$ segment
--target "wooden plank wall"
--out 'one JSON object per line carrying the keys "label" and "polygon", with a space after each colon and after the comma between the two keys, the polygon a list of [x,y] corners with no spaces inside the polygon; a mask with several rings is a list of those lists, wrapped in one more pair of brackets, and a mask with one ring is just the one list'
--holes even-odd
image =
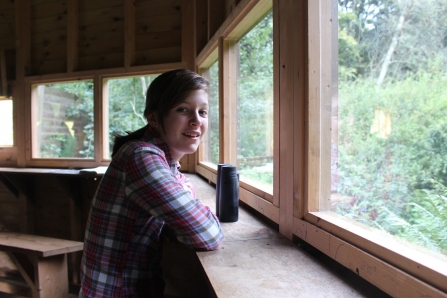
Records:
{"label": "wooden plank wall", "polygon": [[31,18],[30,22],[31,40],[31,68],[33,74],[62,73],[66,71],[66,63],[67,59],[66,55],[67,49],[66,43],[67,39],[67,7],[65,1],[39,0],[33,0],[31,3]]}
{"label": "wooden plank wall", "polygon": [[[26,181],[33,200],[18,197],[0,181],[0,207],[1,211],[0,224],[0,231],[24,232],[56,238],[83,241],[84,233],[91,202],[100,180],[99,178],[67,177],[52,175],[36,175]],[[163,272],[166,285],[166,296],[171,297],[213,297],[212,290],[195,254],[194,250],[185,247],[184,245],[167,240],[163,246]],[[13,264],[5,254],[0,253],[0,290],[25,296],[26,287],[17,273]],[[69,280],[73,287],[79,286],[79,269],[82,256],[82,252],[70,253],[68,259]],[[30,214],[27,216],[23,209],[23,199],[28,200]],[[26,221],[30,221],[30,230],[23,227]],[[73,185],[79,188],[78,192],[74,191]],[[14,285],[10,284],[7,280],[14,280]]]}
{"label": "wooden plank wall", "polygon": [[19,201],[17,197],[13,194],[8,189],[3,182],[0,182],[0,204],[1,208],[0,227],[0,231],[20,231],[20,228],[23,214],[21,213]]}
{"label": "wooden plank wall", "polygon": [[[52,175],[26,176],[27,180],[26,184],[28,189],[26,197],[21,190],[15,194],[2,182],[0,182],[0,208],[1,212],[0,223],[0,231],[24,232],[38,235],[72,240],[83,241],[87,218],[91,202],[100,180],[96,178],[72,177],[67,177]],[[79,284],[79,271],[82,252],[78,252],[68,255],[69,277],[73,284]],[[3,269],[0,265],[0,278],[6,269],[14,269],[5,264]],[[16,176],[12,181],[23,180],[24,176]],[[6,262],[5,257],[0,256],[0,264]]]}
{"label": "wooden plank wall", "polygon": [[140,65],[155,64],[162,60],[165,63],[181,61],[182,47],[182,35],[181,0],[166,0],[162,1],[136,1],[135,18],[136,27],[135,30],[135,64]]}
{"label": "wooden plank wall", "polygon": [[[30,64],[25,73],[26,76],[66,73],[77,71],[95,70],[124,67],[126,57],[132,57],[128,66],[137,66],[177,62],[181,62],[182,44],[181,34],[182,28],[182,0],[137,0],[133,1],[115,0],[106,1],[74,0],[63,1],[59,0],[38,0],[22,1],[0,0],[0,50],[4,50],[8,68],[8,80],[15,80],[15,57],[18,45],[16,41],[21,45],[30,44],[24,50],[30,53]],[[18,28],[18,18],[24,18],[29,22],[29,26]],[[23,13],[24,8],[29,8],[29,16]],[[29,36],[21,30],[29,31]]]}
{"label": "wooden plank wall", "polygon": [[[96,1],[84,0],[0,0],[0,51],[4,51],[7,68],[7,77],[10,82],[16,79],[16,60],[24,56],[31,60],[20,63],[27,67],[23,71],[26,76],[65,73],[80,71],[178,62],[182,61],[182,5],[182,0],[136,0],[132,1],[118,0],[100,0]],[[240,0],[213,1],[209,0],[191,0],[195,11],[196,53],[199,53],[239,3]]]}
{"label": "wooden plank wall", "polygon": [[[65,0],[0,0],[0,51],[4,52],[8,85],[13,88],[15,127],[15,143],[13,148],[0,154],[2,166],[26,166],[25,149],[30,137],[25,136],[26,128],[31,122],[23,116],[32,114],[26,109],[29,96],[23,86],[29,77],[57,80],[76,77],[76,73],[81,72],[85,75],[106,73],[118,76],[127,73],[143,72],[155,65],[178,63],[194,67],[194,59],[241,0],[226,0],[222,1],[206,0]],[[2,213],[0,220],[0,230],[31,233],[65,239],[82,240],[91,201],[99,181],[91,178],[76,182],[80,190],[78,194],[70,188],[70,182],[55,176],[34,176],[27,179],[28,194],[21,193],[14,194],[0,181],[0,209]],[[171,296],[185,296],[190,284],[204,280],[193,280],[185,273],[190,272],[194,259],[190,250],[167,244],[165,261],[168,292]],[[78,272],[81,253],[69,256],[69,266],[72,282],[78,284]],[[196,289],[190,289],[187,293],[196,293]]]}
{"label": "wooden plank wall", "polygon": [[15,44],[15,10],[14,1],[8,0],[1,0],[0,19],[0,51],[3,51],[4,53],[6,68],[6,77],[9,78],[15,77],[15,66],[13,62],[15,59],[15,50],[14,52]]}
{"label": "wooden plank wall", "polygon": [[[120,67],[124,66],[124,3],[122,0],[102,1],[79,0],[78,22],[79,24],[79,49],[78,47],[79,61],[78,70],[87,70]],[[76,19],[76,11],[74,16]]]}

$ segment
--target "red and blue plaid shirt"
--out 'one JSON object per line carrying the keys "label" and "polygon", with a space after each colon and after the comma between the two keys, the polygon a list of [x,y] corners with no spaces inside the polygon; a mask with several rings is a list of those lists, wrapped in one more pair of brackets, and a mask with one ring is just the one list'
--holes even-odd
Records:
{"label": "red and blue plaid shirt", "polygon": [[195,192],[191,184],[178,170],[179,164],[173,162],[167,146],[152,129],[148,130],[143,138],[124,144],[113,158],[100,184],[93,200],[86,228],[83,257],[81,267],[81,286],[80,297],[162,297],[164,286],[161,270],[161,234],[165,224],[174,232],[179,241],[192,248],[202,250],[215,250],[224,237],[219,222],[209,208],[201,204],[195,197]]}

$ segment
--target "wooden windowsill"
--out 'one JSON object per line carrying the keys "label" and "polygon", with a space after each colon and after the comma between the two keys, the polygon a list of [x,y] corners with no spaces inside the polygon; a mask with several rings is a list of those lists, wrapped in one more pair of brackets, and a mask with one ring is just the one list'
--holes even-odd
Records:
{"label": "wooden windowsill", "polygon": [[98,166],[100,167],[82,169],[78,169],[56,168],[30,168],[8,167],[0,167],[0,173],[9,174],[42,174],[65,175],[85,175],[102,176],[105,172],[107,168],[106,166]]}
{"label": "wooden windowsill", "polygon": [[[218,297],[317,297],[321,296],[330,297],[380,297],[388,297],[383,292],[362,280],[350,272],[340,274],[340,269],[335,269],[323,263],[294,243],[284,237],[244,208],[239,207],[239,220],[234,223],[221,223],[226,238],[217,250],[209,252],[197,252],[198,257],[209,280],[215,292]],[[198,199],[204,204],[215,210],[215,188],[200,177],[192,174],[186,174],[193,184],[196,190]]]}

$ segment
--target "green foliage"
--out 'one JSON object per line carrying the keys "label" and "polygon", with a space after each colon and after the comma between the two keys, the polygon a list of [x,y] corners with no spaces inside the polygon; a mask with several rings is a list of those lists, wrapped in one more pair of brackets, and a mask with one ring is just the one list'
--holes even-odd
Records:
{"label": "green foliage", "polygon": [[361,64],[362,58],[360,54],[361,50],[359,45],[355,39],[352,36],[348,35],[346,31],[340,30],[338,35],[339,51],[339,79],[343,80],[354,79]]}
{"label": "green foliage", "polygon": [[273,95],[273,22],[271,11],[264,19],[240,40],[240,77],[238,81],[239,93],[238,112],[239,126],[238,153],[239,157],[263,156],[267,156],[267,140],[272,140],[273,136],[268,134],[272,129],[273,122],[267,119],[272,119]]}
{"label": "green foliage", "polygon": [[143,115],[145,107],[145,93],[152,80],[156,78],[157,74],[152,76],[111,79],[108,80],[109,108],[109,148],[111,152],[114,140],[113,136],[117,134],[120,135],[136,130],[146,125],[146,120]]}
{"label": "green foliage", "polygon": [[409,217],[409,224],[403,230],[401,236],[423,246],[429,247],[430,249],[446,254],[447,252],[447,189],[446,185],[433,180],[428,181],[431,185],[430,189],[419,189],[415,191],[413,196],[407,206]]}
{"label": "green foliage", "polygon": [[[342,69],[346,68],[352,75],[352,67],[355,67],[355,74],[373,78],[377,78],[384,65],[385,57],[390,49],[393,38],[397,38],[397,47],[391,51],[390,65],[386,66],[388,80],[401,80],[421,70],[428,70],[429,62],[438,59],[444,69],[447,67],[447,38],[445,34],[447,30],[447,0],[425,0],[421,1],[403,0],[339,0],[339,39],[340,69],[341,75],[345,75]],[[353,54],[352,42],[345,46],[349,36],[358,43]],[[403,26],[399,29],[398,23],[403,17]],[[358,60],[357,51],[359,51],[361,60]],[[355,63],[343,56],[351,57]]]}
{"label": "green foliage", "polygon": [[[73,121],[75,125],[82,127],[83,133],[77,133],[74,137],[69,134],[56,133],[50,138],[49,143],[41,145],[41,153],[42,157],[56,157],[58,158],[71,157],[92,158],[94,154],[94,111],[93,94],[94,90],[92,81],[78,81],[74,82],[66,82],[62,83],[48,84],[47,87],[60,90],[75,95],[76,99],[71,106],[66,109],[65,114],[66,121]],[[83,145],[81,150],[76,151],[80,142]],[[63,122],[61,125],[65,125]]]}
{"label": "green foliage", "polygon": [[240,175],[246,177],[259,183],[267,185],[271,187],[273,184],[273,165],[272,163],[259,167],[245,167],[243,168],[239,171]]}
{"label": "green foliage", "polygon": [[[239,64],[239,68],[240,76],[238,82],[238,158],[243,159],[249,157],[263,157],[272,155],[273,139],[273,15],[270,11],[262,20],[239,41],[239,51],[240,55]],[[257,167],[241,166],[240,173],[244,176],[249,177],[258,182],[267,182],[270,186],[273,185],[273,167],[266,171],[261,167]]]}
{"label": "green foliage", "polygon": [[[352,201],[337,205],[334,209],[340,213],[369,225],[377,227],[390,233],[414,241],[420,238],[417,242],[440,251],[447,252],[447,238],[444,230],[433,228],[446,224],[445,193],[447,181],[447,99],[445,88],[447,84],[447,74],[421,72],[404,80],[386,84],[380,89],[376,88],[375,83],[366,79],[358,79],[354,82],[341,82],[339,89],[339,121],[338,166],[339,176],[338,193],[352,197]],[[377,110],[389,115],[391,132],[385,139],[377,132],[372,132],[371,128],[377,116]],[[436,188],[432,181],[438,181]]]}

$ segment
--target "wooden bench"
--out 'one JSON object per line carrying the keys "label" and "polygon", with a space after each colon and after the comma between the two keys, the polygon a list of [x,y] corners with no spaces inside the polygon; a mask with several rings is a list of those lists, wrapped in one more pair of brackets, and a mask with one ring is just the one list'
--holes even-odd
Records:
{"label": "wooden bench", "polygon": [[31,289],[32,297],[47,298],[68,297],[69,293],[68,282],[67,259],[67,253],[69,253],[83,250],[83,242],[72,241],[26,234],[10,232],[0,232],[0,251],[5,251],[12,260]]}

